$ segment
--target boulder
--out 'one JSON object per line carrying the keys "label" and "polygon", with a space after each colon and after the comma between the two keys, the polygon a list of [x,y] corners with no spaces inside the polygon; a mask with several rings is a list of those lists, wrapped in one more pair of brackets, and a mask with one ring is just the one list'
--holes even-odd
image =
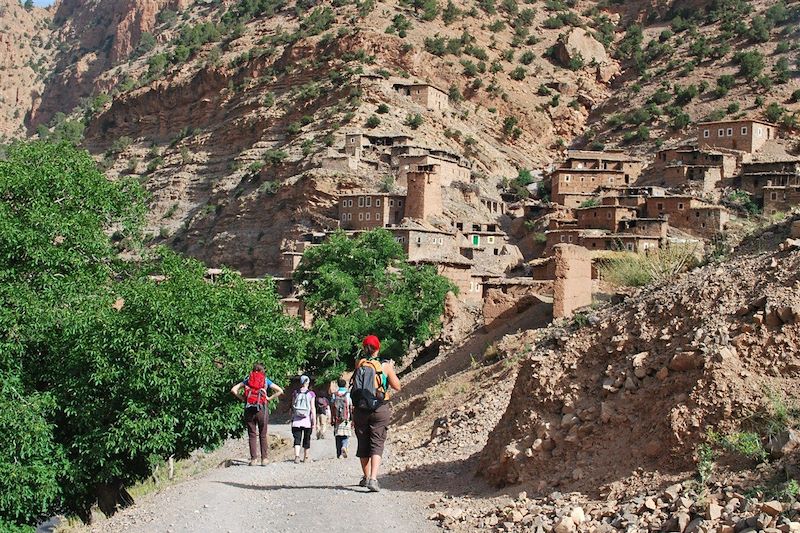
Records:
{"label": "boulder", "polygon": [[574,60],[581,58],[584,65],[594,64],[601,65],[609,64],[610,60],[604,46],[592,36],[589,32],[582,28],[574,28],[567,33],[561,36],[556,44],[555,52],[555,56],[561,64],[567,66]]}

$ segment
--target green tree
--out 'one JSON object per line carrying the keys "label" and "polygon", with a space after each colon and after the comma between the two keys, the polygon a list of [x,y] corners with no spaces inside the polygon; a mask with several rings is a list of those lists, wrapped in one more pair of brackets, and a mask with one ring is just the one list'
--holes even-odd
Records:
{"label": "green tree", "polygon": [[448,291],[455,291],[455,287],[429,266],[413,266],[407,263],[401,246],[387,230],[377,229],[350,239],[342,231],[333,235],[328,241],[305,252],[303,259],[295,275],[295,280],[301,288],[306,305],[316,318],[311,332],[309,350],[311,368],[325,376],[336,376],[353,361],[360,340],[366,333],[375,333],[381,338],[383,355],[397,360],[404,355],[412,342],[422,343],[433,335],[439,326],[439,320],[444,309],[444,297]]}
{"label": "green tree", "polygon": [[739,75],[742,76],[751,81],[757,78],[763,70],[764,66],[764,60],[763,56],[759,51],[755,50],[755,51],[742,52],[735,56],[735,62],[740,66]]}

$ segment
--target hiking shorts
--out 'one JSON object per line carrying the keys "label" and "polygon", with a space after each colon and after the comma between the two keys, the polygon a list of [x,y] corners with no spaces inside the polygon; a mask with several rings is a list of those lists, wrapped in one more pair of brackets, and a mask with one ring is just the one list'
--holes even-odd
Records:
{"label": "hiking shorts", "polygon": [[353,414],[353,419],[355,431],[358,443],[356,456],[360,458],[368,458],[374,455],[382,456],[388,432],[388,427],[392,414],[391,406],[387,403],[385,403],[373,412],[358,409],[354,409]]}
{"label": "hiking shorts", "polygon": [[294,446],[301,446],[305,449],[309,449],[310,447],[312,431],[312,428],[298,427],[292,427],[291,430],[293,435],[294,441]]}

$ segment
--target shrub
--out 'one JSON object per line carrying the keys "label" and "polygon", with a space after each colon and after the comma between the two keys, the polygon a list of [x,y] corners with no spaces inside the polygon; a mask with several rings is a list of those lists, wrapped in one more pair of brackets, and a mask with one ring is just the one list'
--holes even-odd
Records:
{"label": "shrub", "polygon": [[657,105],[662,105],[668,102],[672,99],[672,95],[668,91],[662,87],[657,90],[647,101]]}
{"label": "shrub", "polygon": [[449,99],[454,102],[459,102],[463,100],[463,96],[457,85],[454,84],[449,87],[448,94]]}
{"label": "shrub", "polygon": [[374,128],[380,125],[382,123],[381,122],[380,118],[375,115],[372,115],[366,120],[365,125],[368,128]]}
{"label": "shrub", "polygon": [[697,255],[700,250],[697,246],[689,245],[673,245],[644,254],[634,254],[628,253],[616,254],[600,261],[599,269],[601,278],[615,285],[636,287],[645,285],[655,282],[664,282],[689,269],[697,264]]}
{"label": "shrub", "polygon": [[699,92],[698,88],[693,84],[686,87],[675,87],[675,101],[676,105],[684,105],[688,104],[691,100],[698,96]]}
{"label": "shrub", "polygon": [[792,103],[796,103],[800,102],[800,89],[796,89],[791,95],[791,99]]}
{"label": "shrub", "polygon": [[520,81],[524,79],[526,75],[526,72],[524,68],[520,66],[516,68],[509,73],[509,77],[513,80],[518,81]]}
{"label": "shrub", "polygon": [[409,114],[405,121],[405,125],[415,130],[419,128],[423,124],[424,120],[422,116],[418,114]]}
{"label": "shrub", "polygon": [[376,110],[377,114],[385,114],[389,112],[389,107],[386,103],[383,103],[379,104]]}
{"label": "shrub", "polygon": [[275,166],[280,164],[288,157],[288,153],[283,150],[277,149],[269,149],[265,151],[265,152],[263,157],[266,163],[271,166]]}
{"label": "shrub", "polygon": [[519,57],[519,62],[523,64],[524,65],[528,65],[533,62],[535,58],[535,54],[531,51],[526,51]]}
{"label": "shrub", "polygon": [[786,111],[787,110],[775,102],[771,102],[765,109],[765,116],[767,120],[774,123],[778,122]]}
{"label": "shrub", "polygon": [[445,8],[442,12],[442,19],[445,25],[449,25],[460,17],[462,16],[463,12],[454,4],[452,0],[448,0],[447,4]]}
{"label": "shrub", "polygon": [[734,61],[739,65],[739,75],[746,78],[748,80],[756,79],[761,73],[764,67],[764,59],[762,54],[756,50],[755,51],[741,52],[735,55]]}
{"label": "shrub", "polygon": [[447,51],[446,42],[445,38],[441,37],[437,35],[437,36],[430,38],[425,38],[424,43],[424,47],[426,51],[432,54],[440,57],[445,55]]}
{"label": "shrub", "polygon": [[740,105],[737,102],[733,102],[728,105],[726,110],[728,115],[738,113],[740,109]]}
{"label": "shrub", "polygon": [[691,123],[691,119],[689,115],[685,112],[681,112],[674,117],[671,122],[671,127],[676,130],[682,129],[686,127]]}

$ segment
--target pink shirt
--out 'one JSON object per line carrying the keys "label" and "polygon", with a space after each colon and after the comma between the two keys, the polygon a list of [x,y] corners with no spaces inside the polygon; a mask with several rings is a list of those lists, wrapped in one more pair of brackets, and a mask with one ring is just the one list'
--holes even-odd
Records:
{"label": "pink shirt", "polygon": [[296,395],[303,392],[307,392],[311,408],[309,414],[303,417],[298,417],[293,414],[291,425],[293,427],[309,428],[313,427],[313,422],[315,415],[315,400],[316,396],[314,392],[307,389],[302,389],[293,393],[293,403]]}

